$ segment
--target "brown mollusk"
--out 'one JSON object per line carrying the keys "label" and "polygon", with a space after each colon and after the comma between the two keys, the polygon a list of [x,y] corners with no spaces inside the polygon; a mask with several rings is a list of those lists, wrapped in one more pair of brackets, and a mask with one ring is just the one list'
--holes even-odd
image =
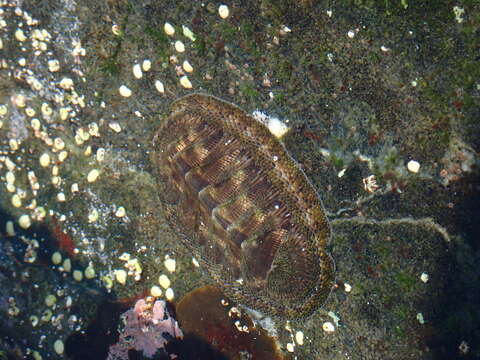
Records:
{"label": "brown mollusk", "polygon": [[285,318],[296,318],[309,315],[325,301],[332,287],[334,267],[332,259],[325,249],[330,236],[330,228],[318,195],[304,174],[286,150],[283,144],[270,133],[267,127],[236,106],[211,96],[200,94],[192,94],[174,101],[170,115],[161,125],[154,138],[153,162],[156,166],[160,198],[170,226],[201,264],[203,269],[219,284],[228,296],[242,304],[270,315]]}

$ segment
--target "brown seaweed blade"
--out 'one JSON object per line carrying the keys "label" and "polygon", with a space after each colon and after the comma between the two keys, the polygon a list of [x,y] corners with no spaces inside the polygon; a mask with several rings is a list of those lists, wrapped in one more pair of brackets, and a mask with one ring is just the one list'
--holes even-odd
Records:
{"label": "brown seaweed blade", "polygon": [[228,295],[243,304],[271,315],[286,318],[295,318],[309,315],[326,299],[332,287],[334,266],[331,258],[325,250],[331,232],[320,200],[315,190],[281,143],[264,126],[238,107],[208,95],[192,94],[173,102],[171,115],[163,122],[155,136],[153,157],[158,173],[159,194],[169,223],[181,240],[201,262],[207,273],[214,278]]}

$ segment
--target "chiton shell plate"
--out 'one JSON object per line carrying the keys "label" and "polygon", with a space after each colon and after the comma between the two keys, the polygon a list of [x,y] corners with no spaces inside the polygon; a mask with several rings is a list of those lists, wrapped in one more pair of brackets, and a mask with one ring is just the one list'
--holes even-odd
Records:
{"label": "chiton shell plate", "polygon": [[304,174],[279,140],[270,133],[267,127],[236,106],[211,96],[193,93],[172,103],[171,113],[162,124],[154,137],[152,157],[155,166],[160,198],[168,223],[184,244],[200,262],[204,270],[220,285],[227,295],[242,304],[272,316],[295,318],[309,315],[326,299],[333,285],[334,264],[326,249],[330,234],[330,228],[318,195]]}

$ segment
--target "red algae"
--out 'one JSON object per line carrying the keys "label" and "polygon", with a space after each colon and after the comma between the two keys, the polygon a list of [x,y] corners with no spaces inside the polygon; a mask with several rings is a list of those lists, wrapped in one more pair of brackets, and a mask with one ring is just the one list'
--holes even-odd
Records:
{"label": "red algae", "polygon": [[242,313],[240,309],[234,307],[218,288],[208,285],[196,289],[185,295],[176,306],[177,318],[185,335],[194,335],[208,343],[228,359],[235,360],[245,359],[246,354],[249,359],[262,360],[279,360],[288,359],[281,352],[275,339],[268,335],[266,331],[260,327],[256,327],[248,316]]}
{"label": "red algae", "polygon": [[57,241],[58,248],[63,251],[64,251],[71,257],[75,256],[74,250],[76,246],[74,241],[70,235],[63,231],[56,217],[51,217],[54,225],[52,229],[52,233],[54,237]]}

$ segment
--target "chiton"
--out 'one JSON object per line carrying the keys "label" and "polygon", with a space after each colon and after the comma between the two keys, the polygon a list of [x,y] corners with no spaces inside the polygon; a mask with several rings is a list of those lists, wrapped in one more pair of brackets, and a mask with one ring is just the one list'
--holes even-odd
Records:
{"label": "chiton", "polygon": [[309,315],[326,299],[333,285],[334,264],[326,249],[330,234],[330,229],[320,198],[304,174],[279,140],[272,135],[266,126],[233,104],[208,95],[192,94],[179,99],[172,104],[170,115],[163,122],[154,137],[152,157],[155,166],[160,198],[168,223],[184,244],[200,262],[203,268],[221,287],[227,295],[242,304],[272,316],[287,318],[297,318]]}

